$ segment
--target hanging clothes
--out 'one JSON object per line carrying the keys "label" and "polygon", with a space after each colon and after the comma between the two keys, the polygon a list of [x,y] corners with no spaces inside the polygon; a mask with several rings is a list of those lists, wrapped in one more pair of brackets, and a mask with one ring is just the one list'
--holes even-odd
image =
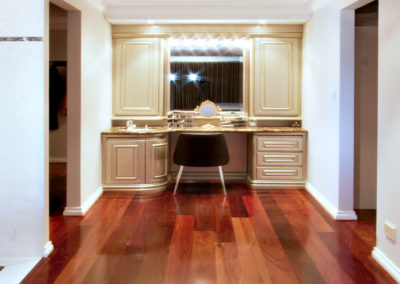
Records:
{"label": "hanging clothes", "polygon": [[57,116],[60,102],[64,96],[66,89],[65,82],[57,69],[57,66],[54,64],[50,64],[49,77],[49,122],[50,130],[58,129],[58,118]]}

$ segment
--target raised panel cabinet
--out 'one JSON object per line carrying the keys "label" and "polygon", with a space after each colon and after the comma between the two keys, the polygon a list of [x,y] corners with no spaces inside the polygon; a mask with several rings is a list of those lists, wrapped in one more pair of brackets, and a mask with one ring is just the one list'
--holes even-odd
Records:
{"label": "raised panel cabinet", "polygon": [[169,168],[168,167],[169,163],[168,158],[168,140],[165,138],[161,139],[151,139],[146,141],[146,158],[147,156],[146,165],[146,183],[157,183],[162,182],[166,180],[168,176],[168,172]]}
{"label": "raised panel cabinet", "polygon": [[250,135],[249,140],[249,164],[249,182],[254,187],[304,187],[306,180],[306,144],[307,132],[299,131],[301,132],[281,133],[259,133]]}
{"label": "raised panel cabinet", "polygon": [[107,190],[135,190],[158,189],[166,186],[169,178],[168,148],[169,150],[168,138],[164,136],[158,137],[138,137],[108,136],[103,135],[103,188]]}
{"label": "raised panel cabinet", "polygon": [[145,180],[143,164],[145,163],[145,140],[131,139],[125,139],[111,138],[106,140],[106,163],[105,184],[138,184],[145,183]]}
{"label": "raised panel cabinet", "polygon": [[250,78],[252,78],[252,83],[250,95],[251,103],[251,108],[250,113],[252,116],[287,117],[300,117],[300,70],[301,66],[300,55],[300,38],[255,38],[253,41],[253,52]]}
{"label": "raised panel cabinet", "polygon": [[133,39],[114,39],[114,46],[114,112],[114,116],[158,116],[162,115],[163,94],[163,58],[162,39],[156,38],[135,38]]}

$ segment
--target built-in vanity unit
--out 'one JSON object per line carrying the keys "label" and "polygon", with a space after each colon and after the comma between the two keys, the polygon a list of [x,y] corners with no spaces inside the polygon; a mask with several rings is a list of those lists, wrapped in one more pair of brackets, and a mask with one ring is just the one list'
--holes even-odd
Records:
{"label": "built-in vanity unit", "polygon": [[[281,187],[304,187],[307,178],[306,167],[307,131],[301,128],[301,91],[300,82],[302,25],[113,25],[113,111],[112,128],[102,132],[103,190],[161,190],[167,187],[171,179],[175,179],[177,168],[172,161],[177,136],[183,132],[223,132],[226,138],[230,155],[230,162],[223,168],[227,180],[247,180],[251,186],[260,188]],[[194,168],[187,171],[183,179],[198,180],[217,180],[217,169]],[[216,112],[210,117],[202,115],[198,108],[202,103],[211,101],[216,106]]]}

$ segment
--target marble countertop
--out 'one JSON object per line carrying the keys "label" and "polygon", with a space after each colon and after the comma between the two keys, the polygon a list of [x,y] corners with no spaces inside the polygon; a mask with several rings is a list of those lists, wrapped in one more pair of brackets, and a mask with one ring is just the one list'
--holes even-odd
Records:
{"label": "marble countertop", "polygon": [[242,127],[227,127],[216,126],[214,127],[181,127],[177,128],[159,127],[151,127],[147,128],[139,127],[133,130],[129,130],[125,127],[113,127],[109,129],[102,132],[102,135],[131,135],[164,134],[178,132],[217,132],[240,133],[256,133],[260,132],[267,133],[295,132],[306,132],[308,131],[300,127],[248,127],[250,126]]}

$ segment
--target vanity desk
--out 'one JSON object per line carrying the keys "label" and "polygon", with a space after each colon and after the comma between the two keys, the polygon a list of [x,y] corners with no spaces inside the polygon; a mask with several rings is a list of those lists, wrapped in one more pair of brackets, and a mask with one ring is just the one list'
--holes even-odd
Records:
{"label": "vanity desk", "polygon": [[182,127],[178,128],[160,127],[140,128],[133,130],[128,130],[124,127],[115,127],[102,132],[103,176],[103,190],[137,190],[144,191],[163,190],[167,188],[171,176],[175,179],[175,173],[169,169],[175,166],[172,162],[171,155],[175,146],[172,138],[182,132],[220,132],[231,136],[231,140],[235,140],[235,135],[247,136],[247,149],[234,149],[228,146],[231,158],[235,163],[234,156],[238,153],[247,154],[247,159],[241,167],[246,170],[240,175],[246,178],[250,185],[257,188],[304,187],[306,180],[306,165],[307,131],[299,127],[224,127],[216,126],[211,128],[195,127]]}
{"label": "vanity desk", "polygon": [[[223,132],[230,155],[230,162],[222,168],[226,180],[247,180],[251,186],[263,188],[278,187],[304,187],[306,179],[306,164],[307,132],[299,127],[280,127],[301,125],[301,56],[303,25],[220,25],[216,24],[148,25],[112,25],[113,49],[113,95],[112,128],[102,133],[103,168],[102,181],[104,190],[163,190],[176,175],[178,167],[171,161],[179,132]],[[218,169],[186,167],[182,179],[200,181],[219,180]],[[132,121],[140,125],[149,124],[150,128],[126,129]],[[199,112],[205,119],[196,118]],[[210,127],[190,127],[199,125]],[[159,127],[152,125],[166,125]]]}

